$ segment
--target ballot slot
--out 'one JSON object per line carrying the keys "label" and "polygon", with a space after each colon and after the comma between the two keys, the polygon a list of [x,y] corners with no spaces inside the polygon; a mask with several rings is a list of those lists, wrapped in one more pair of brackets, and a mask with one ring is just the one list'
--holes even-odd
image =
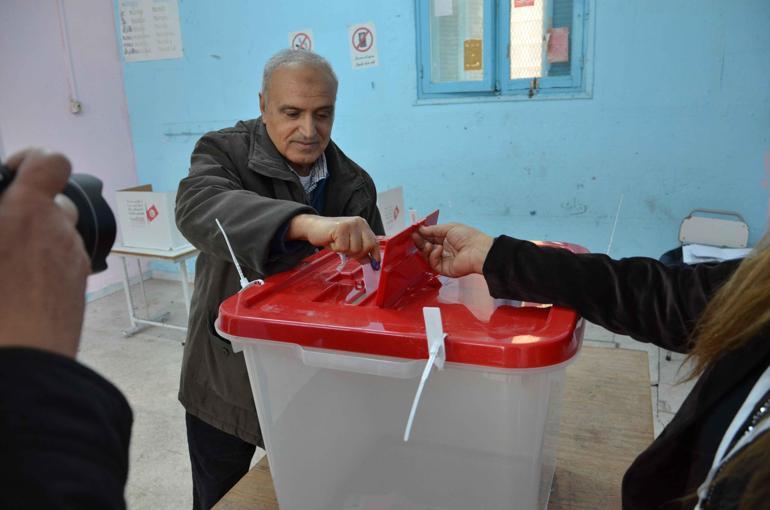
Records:
{"label": "ballot slot", "polygon": [[[436,223],[438,216],[437,210],[423,220],[408,227],[394,236],[378,239],[381,257],[380,269],[375,270],[370,262],[362,262],[337,253],[323,252],[298,270],[292,283],[296,283],[300,280],[314,280],[320,274],[325,286],[312,298],[313,302],[342,304],[354,306],[375,305],[382,308],[394,308],[401,298],[414,289],[427,286],[440,287],[440,283],[417,249],[412,239],[413,232],[422,225],[431,225]],[[265,293],[270,292],[269,285],[260,292]],[[258,300],[258,295],[254,295],[254,300]],[[246,301],[247,305],[256,301]],[[286,288],[282,281],[281,287]]]}

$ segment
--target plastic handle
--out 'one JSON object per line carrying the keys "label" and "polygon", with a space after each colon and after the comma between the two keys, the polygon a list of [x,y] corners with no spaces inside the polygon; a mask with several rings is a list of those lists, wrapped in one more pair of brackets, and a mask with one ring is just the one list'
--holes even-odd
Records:
{"label": "plastic handle", "polygon": [[418,376],[422,367],[422,360],[416,360],[400,361],[334,352],[306,349],[295,345],[299,357],[306,366],[344,371],[356,373],[400,379],[412,379]]}

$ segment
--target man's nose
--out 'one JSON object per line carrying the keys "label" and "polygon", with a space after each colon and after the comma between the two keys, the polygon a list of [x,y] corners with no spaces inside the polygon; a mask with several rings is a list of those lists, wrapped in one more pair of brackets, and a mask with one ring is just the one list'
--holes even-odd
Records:
{"label": "man's nose", "polygon": [[315,139],[317,131],[316,127],[315,120],[312,115],[304,115],[300,124],[300,131],[303,137],[307,139]]}

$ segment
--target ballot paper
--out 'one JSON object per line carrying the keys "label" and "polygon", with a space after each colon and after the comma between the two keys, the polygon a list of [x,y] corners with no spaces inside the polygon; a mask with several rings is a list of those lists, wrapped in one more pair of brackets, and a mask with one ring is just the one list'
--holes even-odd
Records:
{"label": "ballot paper", "polygon": [[683,261],[688,264],[706,262],[723,261],[736,259],[745,257],[751,250],[751,248],[722,248],[713,246],[698,244],[687,244],[682,247]]}

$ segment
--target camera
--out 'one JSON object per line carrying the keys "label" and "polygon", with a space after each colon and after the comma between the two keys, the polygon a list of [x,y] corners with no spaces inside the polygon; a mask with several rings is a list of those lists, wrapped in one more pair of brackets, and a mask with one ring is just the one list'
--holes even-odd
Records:
{"label": "camera", "polygon": [[[72,174],[64,190],[61,193],[72,201],[78,210],[78,219],[76,228],[84,242],[85,248],[91,260],[91,267],[93,274],[107,269],[106,258],[112,248],[116,234],[116,222],[111,209],[102,196],[102,182],[96,177],[86,174]],[[14,178],[15,173],[0,163],[0,195]]]}

